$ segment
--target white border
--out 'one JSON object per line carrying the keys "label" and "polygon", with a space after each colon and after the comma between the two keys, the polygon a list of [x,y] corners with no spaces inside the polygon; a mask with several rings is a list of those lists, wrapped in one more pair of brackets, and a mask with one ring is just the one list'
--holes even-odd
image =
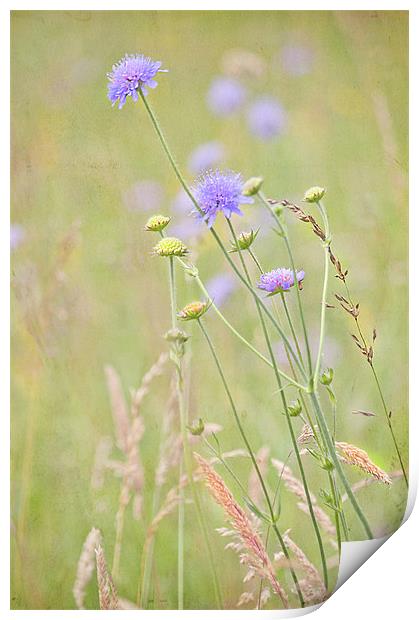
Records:
{"label": "white border", "polygon": [[[374,616],[384,620],[396,616],[409,619],[416,612],[417,568],[417,550],[419,546],[419,510],[417,506],[409,519],[374,556],[345,583],[317,613],[315,617],[345,620],[361,612],[363,617]],[[10,55],[9,10],[255,10],[255,6],[247,0],[236,2],[214,0],[210,3],[155,1],[153,2],[105,2],[76,3],[38,2],[14,2],[12,6],[0,8],[0,61],[2,65],[2,84],[7,86],[1,100],[1,165],[0,169],[3,204],[0,214],[1,253],[0,270],[4,291],[2,296],[0,324],[2,343],[9,342],[10,307],[9,282],[9,232],[8,209],[10,193],[9,174],[9,90],[10,76],[9,61]],[[0,363],[2,381],[1,398],[1,432],[0,463],[2,496],[3,501],[0,513],[1,542],[0,579],[0,608],[3,618],[46,615],[66,616],[76,611],[9,611],[9,504],[10,490],[9,445],[10,427],[8,418],[10,389],[9,347],[3,347]],[[416,494],[419,465],[419,412],[418,391],[419,361],[415,350],[418,343],[418,323],[416,319],[419,315],[418,291],[415,280],[418,264],[418,194],[417,173],[410,176],[410,203],[412,207],[410,217],[410,316],[414,318],[410,323],[410,429],[410,468],[411,488]],[[418,67],[413,58],[419,58],[419,43],[418,12],[409,1],[400,6],[388,1],[375,2],[369,1],[367,10],[410,10],[410,45],[411,137],[410,161],[413,170],[417,170],[418,158],[412,144],[417,144],[418,130],[417,112],[419,108],[418,87]],[[257,3],[257,10],[366,10],[365,1],[349,2],[319,2],[314,6],[309,2],[282,3],[261,1]],[[138,614],[179,618],[181,614],[231,618],[248,617],[262,614],[266,619],[284,617],[281,612],[191,610],[183,612],[170,611],[166,612],[126,611],[124,618],[137,618]],[[100,611],[78,612],[91,618]]]}

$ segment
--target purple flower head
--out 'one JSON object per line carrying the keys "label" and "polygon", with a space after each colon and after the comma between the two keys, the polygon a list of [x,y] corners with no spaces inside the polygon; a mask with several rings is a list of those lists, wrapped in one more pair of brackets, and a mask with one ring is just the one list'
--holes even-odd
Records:
{"label": "purple flower head", "polygon": [[257,137],[265,141],[271,140],[284,131],[286,123],[286,113],[280,104],[273,98],[266,96],[256,100],[250,108],[248,112],[247,118],[250,131]]}
{"label": "purple flower head", "polygon": [[[261,289],[266,291],[271,295],[281,292],[288,291],[294,284],[294,275],[292,270],[287,268],[279,268],[263,274],[262,273],[259,283],[256,285]],[[296,271],[298,285],[300,285],[305,276],[304,271]]]}
{"label": "purple flower head", "polygon": [[309,73],[312,68],[314,59],[312,50],[308,47],[300,45],[288,44],[283,46],[281,53],[281,57],[283,68],[288,74],[296,76],[301,76]]}
{"label": "purple flower head", "polygon": [[192,173],[197,174],[201,173],[217,165],[224,156],[225,152],[224,146],[219,142],[213,141],[211,142],[203,143],[193,150],[189,159],[188,166]]}
{"label": "purple flower head", "polygon": [[243,104],[246,98],[246,90],[237,80],[225,77],[218,77],[213,80],[207,95],[207,104],[209,108],[215,115],[223,117],[229,116],[238,110]]}
{"label": "purple flower head", "polygon": [[209,280],[206,286],[210,297],[215,303],[217,306],[221,307],[228,299],[236,288],[236,280],[230,273],[220,273]]}
{"label": "purple flower head", "polygon": [[193,189],[193,193],[201,211],[196,214],[207,222],[208,226],[212,227],[218,212],[224,213],[225,217],[230,218],[233,212],[241,216],[242,214],[238,204],[253,203],[253,199],[242,195],[243,180],[241,174],[230,171],[222,172],[218,170],[213,171],[211,170],[202,175],[197,181]]}
{"label": "purple flower head", "polygon": [[139,99],[138,90],[140,87],[143,94],[147,96],[147,87],[154,88],[158,85],[154,78],[158,72],[166,71],[160,69],[161,63],[141,54],[134,54],[130,55],[126,54],[118,63],[114,65],[111,72],[107,74],[109,79],[108,90],[108,97],[114,106],[119,99],[118,109],[121,109],[124,105],[128,96],[131,96],[135,102]]}

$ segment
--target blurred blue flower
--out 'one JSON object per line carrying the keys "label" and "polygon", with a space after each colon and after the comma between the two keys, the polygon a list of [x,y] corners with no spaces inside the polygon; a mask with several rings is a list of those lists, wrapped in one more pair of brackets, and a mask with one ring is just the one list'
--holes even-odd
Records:
{"label": "blurred blue flower", "polygon": [[159,71],[165,71],[160,69],[162,63],[154,60],[141,54],[130,55],[126,54],[119,62],[112,67],[112,71],[107,74],[109,80],[108,89],[108,97],[114,106],[119,99],[118,109],[121,109],[125,103],[128,96],[131,96],[135,102],[139,99],[138,90],[140,87],[143,94],[147,96],[147,87],[154,88],[158,85],[154,78]]}
{"label": "blurred blue flower", "polygon": [[275,99],[268,96],[264,96],[256,100],[250,108],[248,112],[247,118],[250,131],[257,137],[265,141],[272,139],[283,132],[286,124],[286,114],[283,108]]}
{"label": "blurred blue flower", "polygon": [[24,240],[26,236],[26,232],[24,228],[19,224],[11,224],[10,229],[10,247],[12,251],[18,248]]}
{"label": "blurred blue flower", "polygon": [[213,141],[204,143],[195,148],[192,152],[189,159],[188,166],[191,172],[195,174],[201,173],[216,166],[225,155],[225,150],[223,145],[217,141]]}
{"label": "blurred blue flower", "polygon": [[217,170],[205,172],[197,181],[193,189],[193,193],[202,213],[197,211],[197,215],[207,222],[208,226],[212,226],[218,213],[221,212],[229,219],[233,213],[243,215],[238,204],[253,203],[253,199],[242,195],[243,180],[241,174],[230,171],[223,172]]}
{"label": "blurred blue flower", "polygon": [[[294,275],[292,270],[287,268],[279,268],[263,274],[262,273],[258,285],[257,283],[258,288],[266,291],[272,294],[282,291],[288,291],[294,284]],[[299,285],[305,277],[305,274],[303,270],[296,272],[297,280]]]}
{"label": "blurred blue flower", "polygon": [[209,108],[215,115],[225,117],[230,115],[237,111],[243,104],[246,98],[246,90],[238,81],[231,78],[223,77],[218,77],[213,80],[207,95],[207,103]]}
{"label": "blurred blue flower", "polygon": [[291,75],[298,76],[306,75],[312,70],[314,59],[314,55],[312,50],[306,46],[294,44],[288,44],[283,46],[281,53],[281,60],[284,71]]}
{"label": "blurred blue flower", "polygon": [[164,194],[162,186],[157,181],[151,180],[144,180],[137,182],[124,193],[123,198],[125,205],[129,211],[159,211],[164,198]]}
{"label": "blurred blue flower", "polygon": [[206,285],[210,298],[214,301],[216,305],[220,307],[226,302],[237,286],[236,281],[232,274],[228,273],[220,273],[210,279]]}

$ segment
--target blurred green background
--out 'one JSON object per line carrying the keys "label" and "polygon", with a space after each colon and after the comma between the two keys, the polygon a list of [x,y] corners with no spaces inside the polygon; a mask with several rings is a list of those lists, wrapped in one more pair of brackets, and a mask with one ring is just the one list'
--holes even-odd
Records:
{"label": "blurred green background", "polygon": [[[93,524],[102,529],[109,560],[112,556],[119,481],[109,473],[100,492],[91,489],[90,481],[96,447],[101,437],[114,434],[103,368],[110,362],[119,372],[127,395],[167,345],[161,336],[170,324],[165,261],[150,256],[154,236],[141,230],[152,209],[178,216],[171,206],[178,193],[177,182],[162,153],[142,106],[129,100],[122,111],[112,108],[106,96],[106,73],[124,53],[142,52],[162,62],[170,73],[158,75],[159,87],[148,95],[183,170],[193,149],[201,143],[216,140],[225,145],[223,164],[247,176],[263,175],[266,195],[300,201],[307,187],[324,184],[335,250],[349,272],[351,292],[360,305],[360,320],[368,335],[376,327],[375,361],[393,417],[394,428],[407,461],[407,200],[408,12],[66,12],[12,12],[12,500],[12,608],[74,609],[72,587],[82,543]],[[333,365],[338,399],[338,438],[366,449],[375,462],[389,472],[399,469],[369,368],[349,337],[353,327],[349,316],[337,308],[328,312],[325,365]],[[284,418],[279,414],[272,376],[229,336],[211,312],[207,319],[254,447],[269,446],[273,457],[285,459],[290,449]],[[170,380],[170,370],[156,381],[142,408],[146,432],[140,446],[146,481],[144,519],[137,522],[127,510],[119,583],[120,594],[135,601],[144,528],[149,519],[158,441]],[[219,438],[224,450],[242,447],[207,349],[194,325],[188,326],[192,351],[191,419],[200,417],[224,426]],[[229,118],[219,118],[210,112],[205,99],[213,78],[231,70],[226,61],[237,48],[251,52],[259,59],[259,75],[238,76],[249,94],[243,108]],[[314,346],[317,341],[323,266],[322,248],[307,226],[286,215],[298,264],[307,271],[303,297]],[[209,609],[215,604],[193,509],[187,505],[186,606]],[[358,495],[377,535],[396,529],[403,515],[405,498],[403,482],[397,479],[391,488],[373,485]],[[161,608],[176,607],[176,513],[161,524],[155,547]],[[286,127],[279,137],[264,143],[250,133],[245,116],[253,99],[263,93],[278,99],[286,113]],[[283,248],[257,204],[245,207],[245,218],[235,220],[239,230],[262,226],[255,248],[267,270],[288,262]],[[234,607],[242,589],[243,572],[233,551],[223,551],[224,540],[214,533],[211,537],[220,568],[226,607]],[[237,327],[263,349],[263,342],[250,296],[236,288],[222,308]],[[288,528],[317,565],[317,547],[306,533],[311,523],[295,507],[294,497],[284,494],[281,528]],[[204,228],[202,236],[187,239],[204,280],[228,270]],[[198,297],[196,288],[179,274],[179,305]],[[212,528],[225,524],[221,513],[205,495],[205,508]],[[323,483],[322,472],[313,464],[309,476],[316,494]],[[343,289],[331,275],[329,301]],[[94,584],[90,586],[87,607],[98,607]],[[354,540],[363,535],[348,507]],[[237,461],[237,471],[246,480],[249,464]],[[358,409],[373,411],[375,418],[351,414]],[[225,240],[229,239],[221,220],[216,227]],[[357,482],[363,476],[350,470],[350,479]],[[292,64],[292,49],[297,49],[297,69]]]}

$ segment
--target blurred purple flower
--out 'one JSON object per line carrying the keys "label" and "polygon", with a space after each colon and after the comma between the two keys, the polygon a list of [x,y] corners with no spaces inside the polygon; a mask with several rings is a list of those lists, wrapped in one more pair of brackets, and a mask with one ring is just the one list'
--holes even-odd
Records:
{"label": "blurred purple flower", "polygon": [[124,193],[123,198],[125,205],[129,211],[157,211],[159,210],[164,198],[164,193],[161,185],[157,181],[151,180],[142,180],[144,181],[139,181],[132,186]]}
{"label": "blurred purple flower", "polygon": [[254,135],[262,140],[267,141],[272,139],[284,131],[286,123],[286,114],[283,108],[275,99],[268,96],[264,96],[256,100],[250,108],[247,117],[249,128]]}
{"label": "blurred purple flower", "polygon": [[246,90],[238,81],[231,78],[223,77],[218,77],[213,80],[207,95],[207,104],[209,108],[215,115],[223,117],[229,116],[238,110],[243,104],[246,98]]}
{"label": "blurred purple flower", "polygon": [[188,166],[191,172],[195,174],[199,174],[216,166],[225,155],[225,150],[223,145],[219,142],[215,141],[204,143],[195,148],[191,154],[189,159]]}
{"label": "blurred purple flower", "polygon": [[253,203],[253,199],[242,195],[243,180],[241,174],[230,171],[223,172],[216,170],[205,172],[197,181],[193,189],[193,193],[198,204],[202,212],[197,212],[197,216],[206,221],[211,228],[219,211],[229,219],[233,213],[242,215],[239,204]]}
{"label": "blurred purple flower", "polygon": [[[261,275],[259,283],[257,284],[258,288],[266,291],[269,293],[276,293],[282,291],[288,291],[294,284],[294,275],[292,269],[283,268],[279,268]],[[296,273],[298,284],[300,284],[305,277],[305,273],[301,270]]]}
{"label": "blurred purple flower", "polygon": [[138,90],[140,87],[143,94],[147,96],[147,87],[154,88],[158,85],[154,78],[159,71],[165,71],[160,69],[162,63],[154,60],[141,54],[136,54],[130,55],[126,54],[117,64],[113,65],[111,72],[107,74],[109,80],[108,89],[108,97],[113,106],[119,100],[118,108],[121,109],[124,105],[128,96],[131,96],[135,103],[139,99]]}
{"label": "blurred purple flower", "polygon": [[11,224],[10,229],[10,246],[11,250],[17,249],[25,239],[26,235],[25,229],[19,224]]}
{"label": "blurred purple flower", "polygon": [[209,280],[206,286],[210,297],[215,303],[219,307],[225,303],[235,289],[236,287],[236,281],[232,274],[226,273],[220,273]]}
{"label": "blurred purple flower", "polygon": [[298,76],[306,75],[312,70],[314,59],[313,51],[307,46],[292,44],[283,45],[281,52],[281,60],[284,71],[291,75]]}

